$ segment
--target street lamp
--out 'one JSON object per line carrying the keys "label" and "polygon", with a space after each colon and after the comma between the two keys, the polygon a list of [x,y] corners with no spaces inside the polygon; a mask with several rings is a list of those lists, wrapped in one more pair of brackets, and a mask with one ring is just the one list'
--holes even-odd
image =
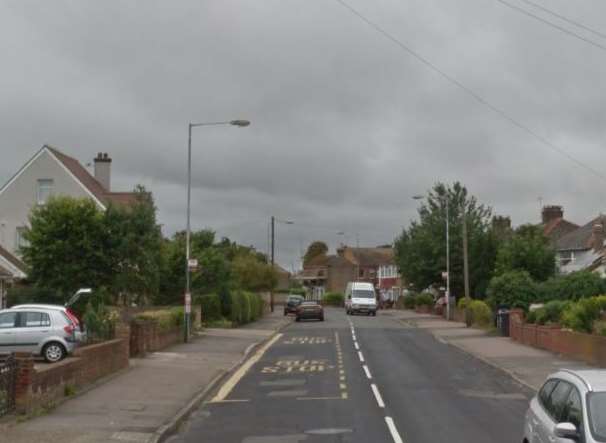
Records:
{"label": "street lamp", "polygon": [[[450,257],[449,234],[449,204],[448,199],[441,197],[437,197],[444,205],[446,209],[446,269],[446,282],[447,286],[446,291],[446,317],[449,321],[450,317]],[[412,198],[416,200],[421,200],[425,198],[424,196],[420,195],[416,195]]]}
{"label": "street lamp", "polygon": [[[464,277],[464,286],[466,303],[465,314],[465,320],[467,327],[471,326],[472,321],[471,317],[470,302],[469,274],[468,265],[468,243],[467,220],[467,212],[464,204],[461,208],[463,213],[462,218],[463,253]],[[446,227],[447,273],[447,295],[446,299],[447,303],[447,318],[450,319],[450,278],[449,247],[449,202],[447,198],[441,197],[437,198],[446,206]],[[424,199],[424,196],[420,195],[415,195],[412,199],[419,200]]]}
{"label": "street lamp", "polygon": [[185,307],[184,322],[184,342],[188,342],[190,331],[191,297],[191,268],[193,264],[191,261],[191,248],[190,244],[191,230],[191,225],[190,221],[191,217],[191,152],[192,128],[203,126],[212,126],[229,125],[239,127],[246,127],[250,125],[250,121],[246,120],[233,120],[229,121],[194,123],[189,123],[188,128],[188,151],[187,206],[186,237],[186,282],[184,306]]}
{"label": "street lamp", "polygon": [[[274,264],[275,262],[275,223],[277,222],[289,225],[293,225],[295,221],[287,220],[281,220],[277,219],[273,216],[271,216],[271,268],[273,273],[275,270]],[[270,310],[273,314],[274,310],[274,290],[273,283],[270,292]]]}

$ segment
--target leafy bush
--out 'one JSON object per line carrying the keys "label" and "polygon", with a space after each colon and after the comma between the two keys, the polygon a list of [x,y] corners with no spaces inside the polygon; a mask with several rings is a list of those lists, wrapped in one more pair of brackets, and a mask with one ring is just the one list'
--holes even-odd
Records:
{"label": "leafy bush", "polygon": [[250,321],[255,321],[263,316],[264,304],[262,297],[259,294],[250,292],[245,292],[245,296],[249,299],[248,300],[250,307]]}
{"label": "leafy bush", "polygon": [[571,305],[569,309],[563,312],[561,318],[561,322],[562,326],[566,327],[578,332],[592,333],[594,326],[594,322],[600,318],[601,313],[606,307],[606,295],[582,299]]}
{"label": "leafy bush", "polygon": [[409,295],[408,296],[404,296],[399,298],[398,301],[403,300],[403,308],[408,309],[414,309],[415,307],[416,299],[415,301],[415,296]]}
{"label": "leafy bush", "polygon": [[433,307],[434,303],[434,299],[431,293],[422,293],[420,294],[415,296],[414,299],[415,307],[424,306]]}
{"label": "leafy bush", "polygon": [[473,324],[480,326],[485,327],[490,325],[492,321],[492,311],[488,304],[483,301],[479,300],[472,300],[469,305],[469,308],[471,313]]}
{"label": "leafy bush", "polygon": [[533,311],[535,313],[535,317],[536,323],[540,325],[551,324],[555,324],[559,323],[563,312],[569,309],[572,303],[567,301],[559,300],[552,300],[544,305],[543,307]]}
{"label": "leafy bush", "polygon": [[578,300],[582,298],[597,296],[606,292],[606,281],[596,273],[585,271],[578,271],[562,276],[554,277],[541,284],[539,289],[540,299],[544,301],[555,300]]}
{"label": "leafy bush", "polygon": [[525,319],[526,323],[528,323],[535,324],[537,320],[537,310],[533,310],[528,312]]}
{"label": "leafy bush", "polygon": [[467,306],[467,298],[465,297],[463,297],[459,299],[457,303],[457,308],[461,310],[465,310]]}
{"label": "leafy bush", "polygon": [[530,304],[537,301],[539,296],[537,285],[527,272],[523,271],[511,271],[491,279],[487,291],[489,298],[488,300],[493,308],[500,305],[506,305],[512,308],[522,308],[527,310]]}
{"label": "leafy bush", "polygon": [[184,311],[183,307],[174,307],[170,308],[152,311],[146,311],[134,316],[135,321],[152,321],[156,323],[161,331],[168,331],[183,325],[184,317]]}
{"label": "leafy bush", "polygon": [[202,318],[205,323],[212,321],[218,320],[222,318],[221,305],[220,297],[216,294],[206,294],[196,298],[196,303],[201,305]]}
{"label": "leafy bush", "polygon": [[84,314],[82,318],[87,331],[87,337],[89,342],[94,342],[112,339],[114,336],[115,326],[117,319],[117,315],[113,315],[111,311],[102,303],[96,305],[90,302],[86,306]]}
{"label": "leafy bush", "polygon": [[231,293],[228,287],[225,286],[219,289],[219,296],[221,304],[221,312],[222,316],[227,318],[231,317],[231,313],[232,307],[233,302]]}
{"label": "leafy bush", "polygon": [[229,319],[236,325],[245,324],[255,320],[261,317],[263,313],[263,301],[259,294],[243,291],[237,291],[232,294],[232,307]]}
{"label": "leafy bush", "polygon": [[341,293],[330,292],[325,294],[324,295],[323,300],[324,304],[332,306],[343,306],[344,304],[344,295]]}

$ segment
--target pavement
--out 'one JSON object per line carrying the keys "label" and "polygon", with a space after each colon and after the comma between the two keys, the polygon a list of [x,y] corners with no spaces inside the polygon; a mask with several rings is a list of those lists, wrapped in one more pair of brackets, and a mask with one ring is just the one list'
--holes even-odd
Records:
{"label": "pavement", "polygon": [[381,311],[377,317],[346,316],[343,309],[327,308],[324,322],[311,321],[292,324],[260,349],[192,414],[177,434],[166,440],[171,443],[225,443],[366,442],[425,443],[430,441],[456,443],[508,443],[521,440],[524,416],[532,390],[514,380],[501,370],[435,338],[424,330],[405,323],[397,316]]}
{"label": "pavement", "polygon": [[535,391],[539,389],[548,375],[563,368],[572,369],[589,369],[593,367],[578,361],[563,358],[553,353],[524,345],[514,341],[507,337],[496,336],[488,331],[476,328],[467,328],[465,323],[447,321],[440,317],[428,314],[418,314],[412,311],[391,310],[385,312],[385,314],[430,333],[439,341],[456,347],[491,365],[504,371],[517,381]]}
{"label": "pavement", "polygon": [[185,413],[184,407],[193,408],[201,393],[240,363],[248,352],[271,337],[292,320],[284,318],[280,309],[258,321],[237,329],[207,329],[188,343],[172,346],[161,352],[153,353],[142,359],[131,359],[131,369],[84,393],[66,401],[45,415],[16,424],[0,431],[0,443],[52,443],[153,442],[159,439],[161,431],[168,429],[175,417]]}

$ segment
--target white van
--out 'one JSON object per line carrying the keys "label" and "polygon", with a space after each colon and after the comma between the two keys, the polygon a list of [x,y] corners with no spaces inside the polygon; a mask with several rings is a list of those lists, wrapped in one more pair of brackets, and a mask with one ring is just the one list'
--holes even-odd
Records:
{"label": "white van", "polygon": [[356,313],[365,313],[368,315],[376,316],[377,304],[375,291],[373,286],[371,283],[361,282],[348,282],[345,294],[345,309],[347,314],[350,315]]}

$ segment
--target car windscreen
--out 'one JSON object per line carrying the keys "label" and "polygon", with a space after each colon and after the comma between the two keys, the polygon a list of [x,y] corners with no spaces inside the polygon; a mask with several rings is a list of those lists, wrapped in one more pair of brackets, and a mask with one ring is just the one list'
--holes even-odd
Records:
{"label": "car windscreen", "polygon": [[592,393],[588,394],[588,404],[590,428],[594,439],[600,442],[606,442],[606,392],[600,392],[598,393]]}
{"label": "car windscreen", "polygon": [[374,299],[375,295],[374,291],[370,290],[354,290],[353,293],[352,297],[355,298],[365,298]]}

